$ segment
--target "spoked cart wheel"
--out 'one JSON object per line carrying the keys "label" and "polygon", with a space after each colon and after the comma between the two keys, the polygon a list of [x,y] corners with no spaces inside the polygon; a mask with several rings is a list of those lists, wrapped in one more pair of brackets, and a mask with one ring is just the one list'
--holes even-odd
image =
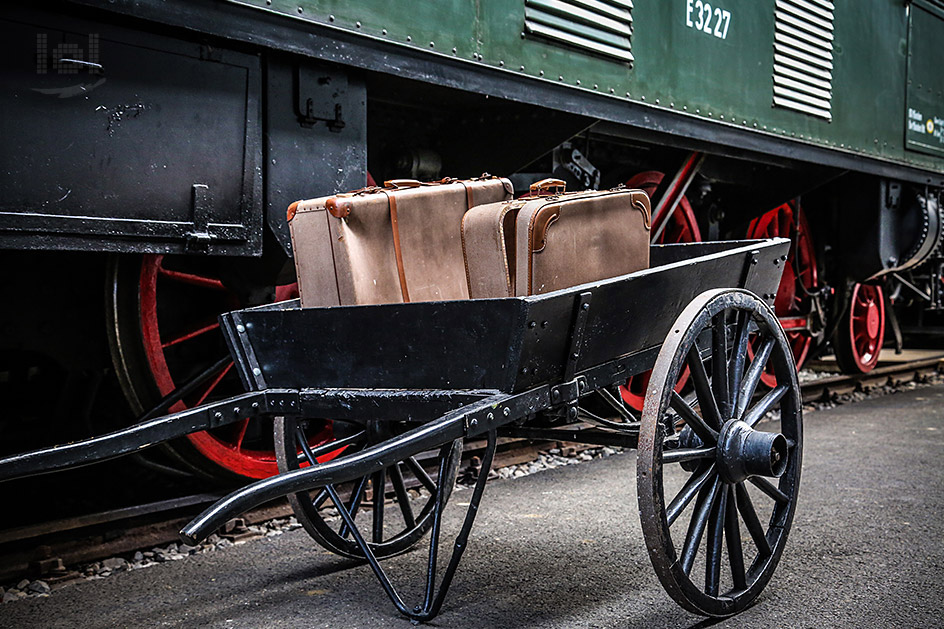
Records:
{"label": "spoked cart wheel", "polygon": [[[655,571],[669,595],[685,609],[705,616],[724,617],[750,606],[767,584],[779,562],[794,516],[800,473],[802,447],[801,401],[791,345],[772,310],[748,291],[728,289],[706,292],[694,300],[677,319],[655,363],[641,422],[637,470],[637,492],[644,536]],[[690,369],[695,392],[686,400],[673,390],[685,366]],[[755,402],[754,396],[762,373],[769,364],[776,378],[773,388]],[[753,360],[748,359],[748,344],[757,346]]]}
{"label": "spoked cart wheel", "polygon": [[833,344],[838,365],[843,372],[849,374],[869,373],[877,364],[884,340],[885,316],[884,299],[882,289],[877,285],[855,284],[852,290],[849,306],[844,312],[833,336]]}
{"label": "spoked cart wheel", "polygon": [[[380,559],[408,551],[420,541],[432,525],[437,493],[441,491],[444,504],[454,487],[462,452],[462,441],[458,440],[435,451],[411,457],[356,480],[347,487],[339,486],[335,490],[356,523],[358,514],[367,511],[370,535],[365,537],[374,555]],[[371,422],[366,430],[351,430],[349,436],[342,436],[340,431],[349,424],[336,422],[335,442],[313,449],[309,433],[318,431],[323,422],[280,417],[275,419],[275,435],[276,453],[280,471],[284,472],[322,463],[335,457],[349,455],[394,436],[390,422]],[[327,488],[311,494],[302,491],[288,496],[296,517],[309,534],[326,549],[341,556],[362,559],[366,556],[358,545],[353,531],[339,517],[329,522],[321,509],[335,506]],[[388,483],[394,495],[394,506],[385,505]],[[415,488],[425,489],[419,498],[410,500],[409,490]],[[435,459],[437,472],[427,470],[423,462]]]}

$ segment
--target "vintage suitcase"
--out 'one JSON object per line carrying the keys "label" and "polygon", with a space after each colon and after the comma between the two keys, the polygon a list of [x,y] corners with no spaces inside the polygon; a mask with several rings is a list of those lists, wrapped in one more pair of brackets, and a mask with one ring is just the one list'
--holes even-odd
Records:
{"label": "vintage suitcase", "polygon": [[288,214],[302,307],[459,299],[469,298],[462,253],[460,226],[463,215],[474,206],[510,199],[514,190],[507,179],[484,176],[469,180],[445,179],[439,182],[423,183],[412,180],[387,181],[383,187],[372,187],[353,192],[293,203]]}
{"label": "vintage suitcase", "polygon": [[479,206],[469,211],[462,220],[463,247],[470,297],[477,298],[541,294],[580,284],[631,273],[649,267],[650,206],[648,196],[641,190],[620,189],[570,193],[563,192],[563,182],[559,180],[544,180],[531,186],[534,193],[550,190],[556,193],[508,202]]}

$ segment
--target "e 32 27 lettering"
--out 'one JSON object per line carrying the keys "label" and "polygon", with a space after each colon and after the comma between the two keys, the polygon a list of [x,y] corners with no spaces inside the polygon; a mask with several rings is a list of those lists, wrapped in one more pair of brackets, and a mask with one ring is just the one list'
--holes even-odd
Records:
{"label": "e 32 27 lettering", "polygon": [[686,25],[697,30],[721,39],[726,39],[731,18],[731,11],[711,7],[709,3],[702,0],[687,0],[686,19]]}

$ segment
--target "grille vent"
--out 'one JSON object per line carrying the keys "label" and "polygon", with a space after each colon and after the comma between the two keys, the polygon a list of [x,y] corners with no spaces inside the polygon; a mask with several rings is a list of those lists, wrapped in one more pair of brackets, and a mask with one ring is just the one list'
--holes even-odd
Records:
{"label": "grille vent", "polygon": [[527,34],[545,38],[628,63],[632,63],[634,58],[631,52],[632,19],[631,12],[633,5],[632,0],[525,0],[525,20],[524,29]]}
{"label": "grille vent", "polygon": [[834,3],[828,0],[775,0],[775,23],[773,91],[773,106],[783,107],[832,121],[831,108],[833,64],[833,41]]}

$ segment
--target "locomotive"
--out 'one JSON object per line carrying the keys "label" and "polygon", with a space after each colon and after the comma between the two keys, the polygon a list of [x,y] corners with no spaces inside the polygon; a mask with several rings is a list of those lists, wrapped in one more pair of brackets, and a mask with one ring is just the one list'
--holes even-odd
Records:
{"label": "locomotive", "polygon": [[[573,0],[414,0],[410,2],[307,0],[76,0],[8,8],[0,21],[4,52],[0,116],[0,255],[5,306],[0,314],[0,442],[7,453],[59,442],[204,402],[240,388],[219,332],[218,313],[295,296],[286,209],[292,202],[396,178],[428,180],[488,172],[510,177],[519,192],[546,175],[564,179],[572,189],[624,186],[646,190],[652,198],[654,243],[785,236],[793,242],[775,306],[799,364],[830,347],[843,370],[872,370],[886,341],[900,349],[906,335],[933,332],[944,304],[941,197],[944,186],[944,79],[938,45],[944,38],[944,2],[937,0]],[[141,459],[148,466],[224,479],[265,477],[277,471],[270,424],[248,420],[181,440]],[[639,406],[647,378],[638,375],[619,389],[625,403]]]}

